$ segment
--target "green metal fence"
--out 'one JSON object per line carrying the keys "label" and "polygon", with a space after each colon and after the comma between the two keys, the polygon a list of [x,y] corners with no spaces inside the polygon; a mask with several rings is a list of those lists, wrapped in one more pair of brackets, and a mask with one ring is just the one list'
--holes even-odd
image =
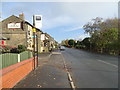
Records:
{"label": "green metal fence", "polygon": [[20,61],[22,61],[28,59],[32,57],[32,52],[26,51],[21,53],[20,54]]}
{"label": "green metal fence", "polygon": [[7,67],[18,62],[17,58],[18,60],[18,54],[7,53],[5,54],[0,55],[2,58],[2,67],[1,65],[2,68]]}
{"label": "green metal fence", "polygon": [[[15,53],[4,53],[6,54],[1,54],[0,57],[0,69],[4,68],[17,63],[19,62],[18,60],[18,57],[19,55]],[[31,58],[32,56],[32,52],[27,51],[23,51],[25,52],[20,53],[20,58],[19,56],[20,60],[20,62],[27,59]]]}

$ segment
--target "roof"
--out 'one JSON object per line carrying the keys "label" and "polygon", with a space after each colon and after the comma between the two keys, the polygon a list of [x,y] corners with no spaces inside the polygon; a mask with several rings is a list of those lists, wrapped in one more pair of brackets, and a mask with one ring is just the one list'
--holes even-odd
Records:
{"label": "roof", "polygon": [[39,29],[33,26],[33,25],[26,21],[23,21],[28,24],[37,30],[43,33],[42,30]]}
{"label": "roof", "polygon": [[14,15],[12,15],[7,18],[1,21],[3,22],[8,19],[14,17],[22,21],[24,21],[22,19]]}
{"label": "roof", "polygon": [[44,33],[47,37],[53,39],[53,40],[55,39],[48,34],[49,33]]}
{"label": "roof", "polygon": [[2,22],[3,22],[8,19],[14,17],[18,19],[22,22],[24,22],[35,28],[37,29],[35,30],[37,30],[43,33],[42,30],[41,30],[35,27],[27,21],[24,20],[14,15],[12,15],[7,18],[1,21]]}

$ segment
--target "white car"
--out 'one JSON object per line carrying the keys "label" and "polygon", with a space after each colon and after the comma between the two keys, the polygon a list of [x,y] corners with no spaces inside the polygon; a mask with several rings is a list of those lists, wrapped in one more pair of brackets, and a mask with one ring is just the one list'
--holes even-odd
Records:
{"label": "white car", "polygon": [[61,45],[60,50],[65,50],[65,48],[66,47],[62,46]]}

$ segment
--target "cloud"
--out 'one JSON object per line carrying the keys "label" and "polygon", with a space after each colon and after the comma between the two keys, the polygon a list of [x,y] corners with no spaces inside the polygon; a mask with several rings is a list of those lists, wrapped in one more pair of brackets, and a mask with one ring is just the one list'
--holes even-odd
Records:
{"label": "cloud", "polygon": [[69,32],[78,30],[82,29],[82,26],[79,26],[77,27],[65,30],[63,31],[65,32]]}
{"label": "cloud", "polygon": [[[50,19],[48,18],[44,18],[43,23],[43,29],[46,30],[58,27],[67,25],[71,23],[72,20],[73,22],[72,18],[71,18],[68,16],[60,16]],[[44,16],[43,15],[43,17],[44,17]]]}
{"label": "cloud", "polygon": [[81,40],[80,41],[87,37],[89,37],[91,36],[87,34],[83,34],[73,39],[77,40]]}
{"label": "cloud", "polygon": [[[75,3],[77,2],[69,3],[66,2],[62,3],[56,3],[55,7],[53,7],[51,8],[53,9],[49,11],[52,12],[47,15],[49,16],[46,16],[46,18],[45,22],[42,23],[45,24],[43,28],[48,29],[54,28],[57,27],[59,28],[60,26],[71,25],[80,24],[77,26],[81,26],[85,24],[91,20],[92,19],[98,17],[106,18],[110,17],[114,17],[115,14],[118,15],[117,7],[117,3],[105,2],[107,3],[103,2],[99,2],[101,3],[95,2],[87,2]],[[72,28],[74,29],[70,29],[67,31],[73,31],[78,29],[76,28]],[[50,16],[49,18],[47,17]],[[54,4],[52,5],[54,6]],[[50,18],[51,16],[51,20]],[[106,13],[108,14],[105,14]]]}
{"label": "cloud", "polygon": [[[13,14],[17,15],[22,12],[24,12],[26,16],[25,17],[26,19],[32,23],[32,15],[34,14],[38,14],[43,15],[43,28],[41,28],[46,30],[61,26],[70,25],[79,24],[81,26],[85,24],[89,21],[97,16],[102,17],[110,17],[114,15],[114,14],[118,15],[117,7],[117,3],[102,2],[98,3],[100,2],[61,2],[63,3],[56,2],[52,3],[44,2],[34,2],[30,3],[26,2],[11,3],[13,2],[9,3],[6,2],[6,5],[3,4],[3,12],[5,12],[4,15],[8,15]],[[35,7],[30,7],[33,6]],[[105,14],[106,13],[108,14]],[[72,29],[71,30],[72,32]]]}

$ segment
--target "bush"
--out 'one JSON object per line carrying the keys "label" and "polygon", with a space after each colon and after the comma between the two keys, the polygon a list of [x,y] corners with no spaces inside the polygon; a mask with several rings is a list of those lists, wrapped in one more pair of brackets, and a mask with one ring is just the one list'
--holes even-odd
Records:
{"label": "bush", "polygon": [[18,49],[17,48],[13,48],[9,51],[12,53],[19,53]]}
{"label": "bush", "polygon": [[9,53],[11,49],[11,47],[7,46],[3,47],[2,48],[2,53]]}
{"label": "bush", "polygon": [[80,45],[76,45],[75,48],[80,49],[81,46]]}
{"label": "bush", "polygon": [[19,52],[19,53],[25,51],[26,50],[26,46],[22,45],[18,45],[18,48],[17,48]]}
{"label": "bush", "polygon": [[84,49],[86,47],[83,45],[76,45],[75,48],[80,49]]}

